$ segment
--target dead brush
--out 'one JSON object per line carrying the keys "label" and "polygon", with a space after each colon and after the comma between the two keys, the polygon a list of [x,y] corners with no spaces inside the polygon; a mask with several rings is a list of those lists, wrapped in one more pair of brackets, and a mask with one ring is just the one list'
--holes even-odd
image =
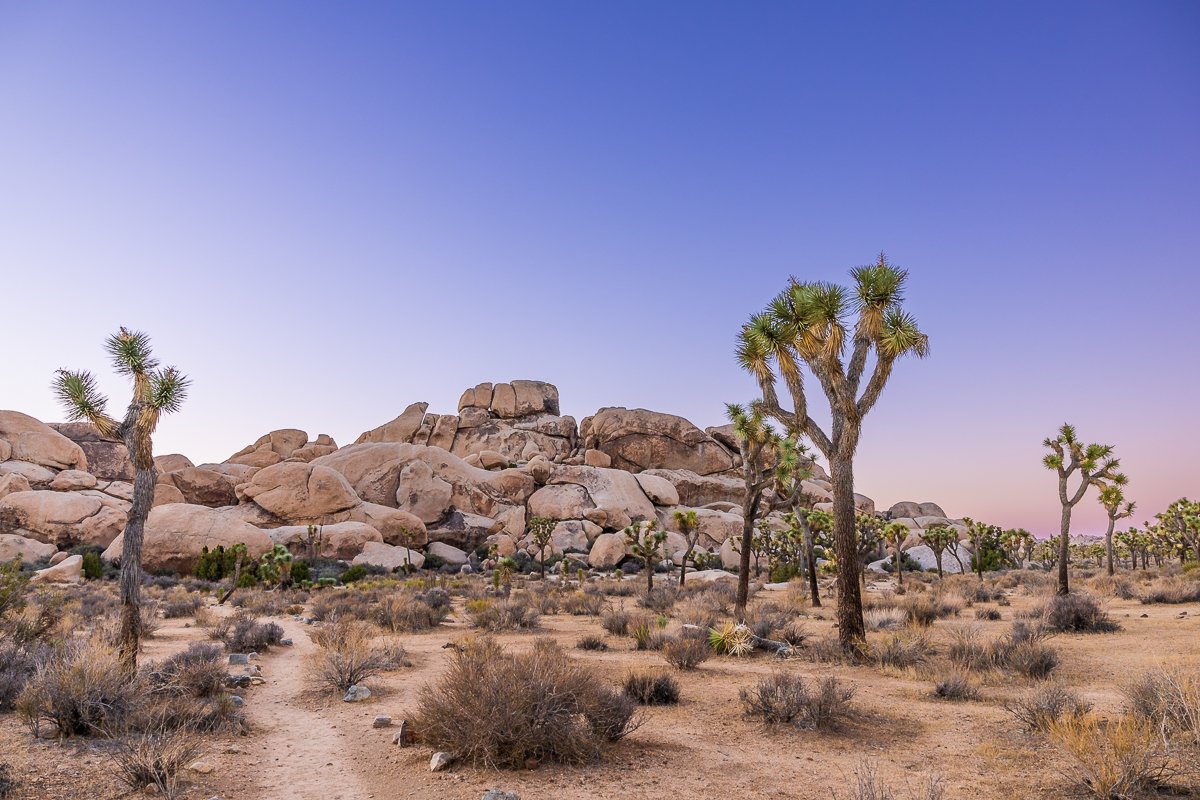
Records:
{"label": "dead brush", "polygon": [[678,682],[669,675],[658,673],[632,673],[626,679],[624,685],[624,694],[640,705],[673,705],[679,703],[680,691]]}
{"label": "dead brush", "polygon": [[904,669],[926,662],[934,652],[930,637],[923,632],[911,630],[903,632],[889,634],[880,641],[869,645],[871,657],[878,666]]}
{"label": "dead brush", "polygon": [[540,615],[535,605],[524,595],[515,594],[505,598],[474,600],[467,603],[466,610],[468,623],[471,627],[493,632],[520,630],[531,630],[538,627]]}
{"label": "dead brush", "polygon": [[814,690],[810,690],[804,679],[794,673],[776,672],[759,680],[754,687],[741,689],[740,697],[746,716],[759,719],[767,724],[791,724],[815,730],[826,730],[834,727],[849,714],[855,690],[854,686],[844,686],[837,678],[832,676],[821,679]]}
{"label": "dead brush", "polygon": [[670,640],[664,644],[661,650],[662,657],[673,667],[679,670],[691,670],[695,669],[712,655],[713,650],[703,639],[691,638],[680,638]]}
{"label": "dead brush", "polygon": [[573,616],[600,616],[604,611],[608,603],[604,596],[585,592],[578,591],[562,595],[559,602],[562,611]]}
{"label": "dead brush", "polygon": [[578,763],[595,761],[606,741],[615,741],[637,727],[635,702],[610,688],[590,668],[572,661],[552,640],[538,639],[531,650],[512,654],[487,637],[467,642],[462,648],[452,652],[449,667],[435,683],[421,689],[414,723],[425,746],[454,753],[464,763],[491,768],[528,769],[528,765],[547,762]]}
{"label": "dead brush", "polygon": [[634,615],[629,612],[622,609],[613,609],[605,613],[601,618],[601,627],[609,633],[618,636],[624,636],[628,635],[630,623],[634,620]]}
{"label": "dead brush", "polygon": [[1179,736],[1200,747],[1200,676],[1193,672],[1161,668],[1156,670],[1144,673],[1122,687],[1131,715],[1150,723],[1166,738]]}
{"label": "dead brush", "polygon": [[48,722],[59,736],[92,735],[108,730],[120,728],[139,702],[141,687],[139,681],[131,680],[121,667],[114,648],[97,635],[89,639],[68,643],[40,664],[36,672],[16,700],[15,708],[35,735],[40,734],[42,725]]}
{"label": "dead brush", "polygon": [[226,673],[225,658],[221,648],[215,645],[200,643],[191,643],[188,648],[160,662],[143,667],[142,674],[147,687],[152,694],[186,696],[200,698],[216,696],[222,692]]}
{"label": "dead brush", "polygon": [[873,608],[864,612],[864,623],[868,631],[893,630],[903,627],[907,621],[908,615],[904,609],[896,607],[889,608]]}
{"label": "dead brush", "polygon": [[1025,612],[1021,616],[1027,619],[1035,620],[1037,624],[1047,629],[1058,632],[1087,633],[1108,633],[1120,630],[1120,625],[1113,621],[1097,600],[1091,595],[1084,593],[1074,593],[1067,595],[1053,595],[1037,606]]}
{"label": "dead brush", "polygon": [[248,610],[240,610],[234,614],[219,621],[209,632],[209,636],[224,643],[228,651],[232,653],[265,652],[272,646],[280,644],[284,637],[284,630],[274,622],[261,622]]}
{"label": "dead brush", "polygon": [[1177,604],[1195,602],[1200,602],[1200,580],[1190,578],[1176,577],[1169,576],[1156,579],[1143,589],[1137,597],[1142,604]]}
{"label": "dead brush", "polygon": [[1076,786],[1099,800],[1136,797],[1155,791],[1181,773],[1175,750],[1150,721],[1126,715],[1107,722],[1090,714],[1076,717],[1064,717],[1049,724],[1048,731],[1051,739],[1072,761],[1072,775]]}
{"label": "dead brush", "polygon": [[165,726],[115,739],[111,757],[120,780],[135,791],[151,786],[169,800],[179,797],[179,775],[183,769],[202,755],[204,751],[203,742],[196,733],[186,728]]}
{"label": "dead brush", "polygon": [[956,670],[948,673],[935,682],[933,693],[934,698],[954,701],[975,700],[979,698],[980,694],[978,687],[971,678],[968,672],[960,670]]}
{"label": "dead brush", "polygon": [[796,618],[794,613],[774,603],[766,602],[751,606],[747,613],[745,623],[756,636],[766,639],[777,638],[777,633],[783,629]]}
{"label": "dead brush", "polygon": [[1091,711],[1092,706],[1070,690],[1058,683],[1050,683],[1031,690],[1005,704],[1004,709],[1009,713],[1030,732],[1046,732],[1056,723],[1067,719],[1080,718]]}
{"label": "dead brush", "polygon": [[355,619],[335,620],[313,632],[312,639],[319,649],[309,657],[307,664],[309,684],[315,689],[343,693],[353,685],[358,684],[401,665],[404,660],[404,649],[394,642],[374,642],[376,631],[370,624]]}
{"label": "dead brush", "polygon": [[440,603],[432,604],[413,591],[400,591],[383,595],[377,600],[375,620],[381,627],[394,633],[401,632],[422,632],[434,629],[442,623],[449,613],[449,605]]}
{"label": "dead brush", "polygon": [[[879,777],[875,765],[865,760],[855,771],[854,786],[847,800],[900,800],[894,789]],[[945,794],[945,783],[937,774],[929,774],[917,788],[910,788],[906,796],[912,800],[942,800]],[[841,796],[837,791],[832,791],[832,800],[840,800]]]}

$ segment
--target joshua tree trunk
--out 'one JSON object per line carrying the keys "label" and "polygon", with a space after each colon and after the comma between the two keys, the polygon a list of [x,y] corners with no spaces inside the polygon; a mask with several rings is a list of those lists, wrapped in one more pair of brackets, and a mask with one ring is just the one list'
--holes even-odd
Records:
{"label": "joshua tree trunk", "polygon": [[1107,573],[1110,577],[1114,575],[1114,554],[1113,537],[1115,525],[1115,520],[1110,517],[1106,533],[1105,542],[1106,551]]}
{"label": "joshua tree trunk", "polygon": [[[1068,568],[1070,540],[1069,535],[1072,507],[1069,503],[1063,502],[1060,527],[1060,533],[1057,594],[1064,596],[1069,594],[1069,579]],[[1065,478],[1063,484],[1063,493],[1065,498]]]}
{"label": "joshua tree trunk", "polygon": [[689,545],[686,549],[682,558],[678,586],[682,588],[685,583],[685,578],[688,560],[695,547],[695,542],[689,542]]}
{"label": "joshua tree trunk", "polygon": [[757,504],[757,497],[752,498],[753,492],[748,491],[743,502],[743,529],[740,550],[740,563],[738,575],[738,583],[735,607],[735,618],[740,622],[744,621],[748,598],[751,550],[752,546],[755,519],[754,508]]}
{"label": "joshua tree trunk", "polygon": [[[829,459],[833,492],[834,544],[838,564],[837,579],[838,598],[837,613],[839,628],[839,639],[844,647],[856,646],[866,638],[859,581],[858,553],[855,516],[852,453],[854,448],[849,448],[849,454],[843,454],[844,445],[839,447],[836,457]],[[839,427],[835,420],[835,430]]]}
{"label": "joshua tree trunk", "polygon": [[120,627],[118,647],[120,662],[124,671],[131,675],[136,673],[141,629],[140,585],[145,523],[153,503],[157,475],[152,456],[152,447],[148,433],[141,436],[135,426],[129,425],[124,440],[136,471],[132,503],[123,533],[119,586],[120,590]]}
{"label": "joshua tree trunk", "polygon": [[805,522],[803,526],[804,532],[805,558],[807,563],[807,573],[812,605],[816,607],[821,607],[815,560],[815,546],[813,533],[809,525]]}
{"label": "joshua tree trunk", "polygon": [[935,550],[935,561],[937,570],[937,574],[940,581],[943,577],[942,558],[942,550]]}
{"label": "joshua tree trunk", "polygon": [[654,558],[648,556],[645,561],[647,584],[647,596],[651,595],[653,588],[653,578],[655,565],[653,564]]}
{"label": "joshua tree trunk", "polygon": [[902,554],[899,542],[896,547],[895,560],[899,586],[903,587]]}

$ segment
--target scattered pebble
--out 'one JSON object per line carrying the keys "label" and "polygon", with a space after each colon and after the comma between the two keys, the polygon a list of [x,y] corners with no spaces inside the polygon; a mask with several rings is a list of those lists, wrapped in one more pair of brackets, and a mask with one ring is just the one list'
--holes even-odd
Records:
{"label": "scattered pebble", "polygon": [[452,754],[442,751],[434,753],[431,758],[430,765],[430,771],[434,772],[438,772],[447,770],[453,762],[454,758]]}
{"label": "scattered pebble", "polygon": [[392,722],[391,717],[386,715],[379,715],[374,718],[372,725],[373,728],[382,728],[391,726]]}

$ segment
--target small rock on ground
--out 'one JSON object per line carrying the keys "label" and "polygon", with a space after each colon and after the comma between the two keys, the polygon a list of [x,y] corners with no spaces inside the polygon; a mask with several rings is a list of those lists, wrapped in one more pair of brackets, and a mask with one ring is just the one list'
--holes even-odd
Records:
{"label": "small rock on ground", "polygon": [[454,759],[453,755],[444,751],[434,752],[431,758],[430,765],[430,771],[435,772],[443,771],[449,768]]}

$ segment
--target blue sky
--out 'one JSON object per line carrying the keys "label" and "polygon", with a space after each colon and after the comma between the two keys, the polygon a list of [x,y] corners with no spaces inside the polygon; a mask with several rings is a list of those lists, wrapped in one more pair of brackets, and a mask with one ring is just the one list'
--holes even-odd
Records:
{"label": "blue sky", "polygon": [[[219,461],[271,428],[296,426],[346,442],[418,399],[448,413],[466,385],[524,377],[556,382],[566,411],[580,418],[605,405],[644,406],[718,425],[725,402],[752,400],[756,388],[731,360],[738,325],[783,287],[788,277],[839,279],[882,249],[912,273],[908,301],[931,338],[931,358],[902,365],[868,424],[857,467],[859,489],[882,502],[937,499],[949,511],[1047,531],[1057,526],[1055,483],[1040,467],[1040,441],[1065,419],[1124,454],[1133,496],[1149,513],[1198,488],[1194,317],[1200,260],[1200,7],[1193,3],[750,4],[688,3],[213,3],[0,3],[0,257],[8,347],[0,378],[0,406],[57,419],[48,380],[59,365],[105,370],[100,341],[121,323],[151,332],[161,355],[196,380],[189,406],[159,429],[158,449]],[[1100,524],[1091,499],[1080,513],[1083,528]],[[105,379],[116,403],[127,395],[119,380]]]}

